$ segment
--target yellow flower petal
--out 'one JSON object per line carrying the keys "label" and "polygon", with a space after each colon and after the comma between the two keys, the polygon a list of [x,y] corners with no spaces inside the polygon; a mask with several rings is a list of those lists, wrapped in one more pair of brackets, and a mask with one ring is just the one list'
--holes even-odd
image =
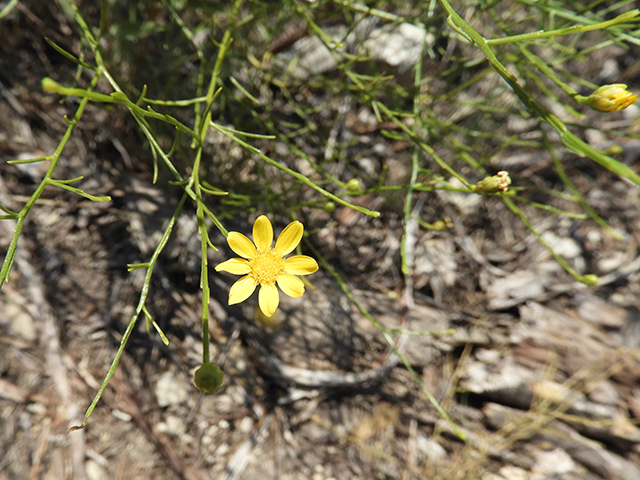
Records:
{"label": "yellow flower petal", "polygon": [[313,273],[318,270],[318,266],[316,261],[312,258],[308,256],[302,255],[297,255],[284,260],[284,269],[286,273],[296,275],[304,275]]}
{"label": "yellow flower petal", "polygon": [[224,271],[236,275],[245,275],[252,271],[248,261],[244,259],[234,258],[218,264],[215,268],[216,271]]}
{"label": "yellow flower petal", "polygon": [[239,303],[247,299],[252,294],[256,287],[256,283],[254,279],[250,276],[246,276],[241,278],[233,284],[231,288],[230,288],[228,305],[231,305]]}
{"label": "yellow flower petal", "polygon": [[261,310],[267,317],[271,317],[275,312],[278,306],[279,302],[279,294],[277,289],[275,285],[271,284],[265,284],[261,286],[259,293],[259,305]]}
{"label": "yellow flower petal", "polygon": [[286,273],[280,275],[277,280],[277,284],[284,293],[294,298],[300,298],[304,293],[304,285],[302,281],[298,278],[293,275],[287,274]]}
{"label": "yellow flower petal", "polygon": [[256,219],[253,228],[253,239],[257,249],[261,251],[265,251],[271,247],[273,240],[273,231],[272,226],[269,220],[266,216],[262,215]]}
{"label": "yellow flower petal", "polygon": [[244,258],[249,259],[253,258],[256,254],[256,249],[252,242],[248,238],[242,234],[238,232],[229,232],[227,239],[227,241],[230,247],[235,253]]}
{"label": "yellow flower petal", "polygon": [[282,256],[288,254],[296,248],[302,237],[304,229],[303,225],[299,221],[294,221],[287,226],[281,233],[277,239],[275,249],[278,254]]}

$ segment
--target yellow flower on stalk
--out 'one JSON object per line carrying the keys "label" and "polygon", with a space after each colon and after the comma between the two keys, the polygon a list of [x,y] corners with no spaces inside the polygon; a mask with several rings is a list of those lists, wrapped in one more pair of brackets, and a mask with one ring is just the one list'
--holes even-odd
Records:
{"label": "yellow flower on stalk", "polygon": [[279,305],[279,294],[275,284],[285,293],[291,297],[298,298],[304,294],[304,284],[296,275],[305,275],[313,273],[318,270],[318,265],[313,258],[303,255],[297,255],[287,258],[282,258],[297,247],[303,235],[304,227],[299,221],[292,222],[282,231],[273,249],[273,228],[268,218],[263,215],[256,219],[253,228],[253,242],[239,232],[229,232],[227,241],[231,249],[242,258],[234,258],[221,263],[215,267],[215,271],[222,271],[244,276],[233,284],[229,293],[229,305],[237,304],[247,299],[259,284],[259,307],[267,317],[271,317]]}
{"label": "yellow flower on stalk", "polygon": [[627,85],[623,84],[613,84],[602,86],[595,90],[590,96],[579,102],[601,112],[615,112],[627,108],[635,102],[638,96],[626,90]]}

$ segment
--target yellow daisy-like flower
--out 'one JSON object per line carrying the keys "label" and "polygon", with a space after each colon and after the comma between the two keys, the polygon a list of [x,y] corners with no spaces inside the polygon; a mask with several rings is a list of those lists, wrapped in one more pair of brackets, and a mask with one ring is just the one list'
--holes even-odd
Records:
{"label": "yellow daisy-like flower", "polygon": [[282,231],[273,249],[273,228],[268,218],[263,215],[256,219],[253,228],[253,242],[239,232],[229,232],[227,241],[231,249],[241,257],[228,260],[216,266],[216,271],[224,271],[237,275],[245,275],[231,286],[229,294],[229,305],[237,304],[247,299],[260,284],[259,307],[268,318],[273,315],[279,304],[279,295],[276,283],[284,293],[297,299],[304,294],[304,284],[296,275],[305,275],[313,273],[318,270],[318,265],[313,258],[303,255],[296,255],[289,258],[282,258],[297,247],[303,235],[304,227],[299,221],[292,222]]}

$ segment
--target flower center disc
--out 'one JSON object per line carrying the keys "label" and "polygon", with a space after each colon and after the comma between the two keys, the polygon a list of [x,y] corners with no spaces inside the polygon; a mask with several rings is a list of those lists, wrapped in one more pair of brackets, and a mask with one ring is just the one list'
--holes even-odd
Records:
{"label": "flower center disc", "polygon": [[257,255],[250,261],[253,277],[258,284],[271,284],[275,283],[279,275],[284,272],[283,259],[279,256],[277,254],[273,248],[265,251],[258,251]]}

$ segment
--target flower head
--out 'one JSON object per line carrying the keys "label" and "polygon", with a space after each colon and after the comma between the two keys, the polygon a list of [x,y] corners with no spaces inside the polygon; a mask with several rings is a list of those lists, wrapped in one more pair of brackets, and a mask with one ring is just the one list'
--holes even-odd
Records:
{"label": "flower head", "polygon": [[484,179],[477,183],[474,189],[475,192],[484,195],[490,195],[498,193],[506,193],[511,182],[508,172],[504,171],[499,171],[496,175],[489,177],[485,177]]}
{"label": "flower head", "polygon": [[234,258],[221,263],[215,267],[216,271],[223,271],[244,276],[233,284],[229,293],[229,305],[240,303],[248,298],[260,284],[259,307],[268,318],[273,315],[279,304],[279,294],[275,284],[286,294],[297,299],[304,294],[304,284],[296,275],[304,275],[313,273],[318,270],[318,265],[313,258],[303,255],[296,255],[285,259],[283,257],[295,249],[303,235],[303,225],[297,221],[292,222],[282,231],[273,249],[273,228],[268,218],[263,215],[256,219],[253,228],[253,242],[239,232],[229,232],[227,241],[231,249],[242,258]]}
{"label": "flower head", "polygon": [[603,112],[615,112],[627,108],[635,102],[638,96],[626,90],[627,85],[623,84],[613,84],[601,86],[597,89],[582,103],[596,110]]}

